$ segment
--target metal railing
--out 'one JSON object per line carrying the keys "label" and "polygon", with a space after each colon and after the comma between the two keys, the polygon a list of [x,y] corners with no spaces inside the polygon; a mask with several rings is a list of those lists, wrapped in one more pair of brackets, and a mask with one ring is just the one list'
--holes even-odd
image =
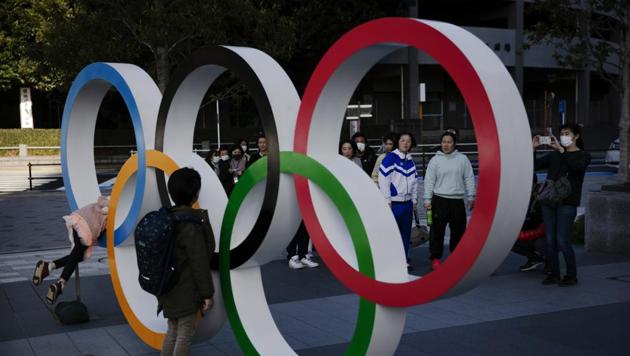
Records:
{"label": "metal railing", "polygon": [[33,177],[32,172],[32,167],[35,166],[59,166],[62,164],[60,163],[45,163],[37,164],[39,163],[34,164],[30,162],[28,164],[28,169],[29,173],[28,177],[29,185],[29,190],[32,191],[33,189],[33,180],[40,179],[61,178],[63,177],[61,176],[55,176],[37,177]]}
{"label": "metal railing", "polygon": [[[412,151],[411,154],[420,172],[424,172],[426,168],[428,161],[432,157],[436,155],[439,148],[439,144],[419,144],[414,147],[415,152]],[[29,190],[33,190],[33,180],[41,179],[62,178],[62,176],[33,177],[32,172],[32,167],[37,166],[60,166],[62,163],[33,163],[29,162],[28,167],[29,173],[28,177],[29,183]],[[606,166],[604,157],[607,150],[593,150],[589,151],[592,156],[591,166]],[[468,156],[475,171],[478,169],[478,161],[475,156],[479,154],[477,150],[459,151],[459,152]],[[192,151],[200,155],[208,152],[214,149],[193,148],[195,146],[201,146],[201,144],[194,144]],[[135,145],[115,145],[111,146],[95,146],[95,148],[126,148],[135,147]],[[29,149],[59,149],[59,146],[29,146]],[[458,143],[457,147],[476,147],[478,143]],[[544,150],[537,150],[536,154],[554,151],[550,149]],[[0,147],[0,150],[15,149],[19,149],[19,147]],[[379,145],[370,145],[370,147],[376,151],[382,147]],[[129,153],[130,156],[136,153],[136,150],[130,150]],[[250,149],[253,153],[256,150]],[[417,160],[414,158],[421,157]]]}

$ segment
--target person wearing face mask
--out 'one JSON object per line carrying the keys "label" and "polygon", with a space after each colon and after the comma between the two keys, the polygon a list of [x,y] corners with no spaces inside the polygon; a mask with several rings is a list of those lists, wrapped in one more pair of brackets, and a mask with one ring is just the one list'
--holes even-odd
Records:
{"label": "person wearing face mask", "polygon": [[339,146],[339,150],[338,153],[352,161],[360,167],[362,168],[361,161],[358,157],[355,156],[357,149],[356,145],[353,140],[348,140],[346,139],[341,142]]}
{"label": "person wearing face mask", "polygon": [[244,138],[243,138],[239,140],[239,146],[241,147],[243,154],[242,152],[242,156],[246,159],[246,162],[248,162],[250,158],[249,150],[248,145],[248,140]]}
{"label": "person wearing face mask", "polygon": [[217,177],[219,173],[219,169],[218,165],[220,161],[220,157],[218,152],[215,150],[211,150],[205,160],[206,162],[217,175]]}
{"label": "person wearing face mask", "polygon": [[[398,143],[398,148],[386,155],[380,164],[378,182],[380,190],[390,206],[397,223],[401,236],[406,257],[408,257],[412,225],[413,213],[417,205],[418,194],[417,191],[417,174],[414,160],[410,154],[412,147],[415,147],[415,139],[411,133],[402,133],[399,138]],[[413,269],[408,262],[408,270]]]}
{"label": "person wearing face mask", "polygon": [[230,159],[229,150],[223,146],[219,151],[219,160],[216,165],[218,170],[217,174],[222,185],[228,196],[231,191],[233,184],[234,184],[232,176],[229,171],[230,169]]}
{"label": "person wearing face mask", "polygon": [[398,137],[395,133],[391,133],[383,138],[383,153],[379,155],[374,165],[371,176],[375,183],[378,185],[379,168],[384,158],[392,151],[397,148]]}
{"label": "person wearing face mask", "polygon": [[[560,129],[560,142],[552,135],[550,147],[555,151],[535,160],[535,170],[547,169],[547,178],[554,181],[566,176],[570,184],[570,194],[557,206],[542,204],[542,215],[545,228],[546,242],[546,255],[548,276],[541,282],[545,285],[557,284],[561,286],[571,286],[577,284],[577,271],[575,254],[571,244],[573,226],[577,213],[577,208],[581,202],[582,187],[587,167],[590,163],[591,157],[589,153],[584,151],[581,129],[576,123],[566,123]],[[558,252],[563,254],[566,265],[566,275],[561,279]],[[540,141],[540,136],[535,136],[532,143],[534,150],[541,146]]]}
{"label": "person wearing face mask", "polygon": [[257,141],[258,151],[250,156],[249,160],[248,161],[248,166],[252,164],[258,160],[259,159],[267,155],[267,141],[266,136],[262,135],[258,137]]}
{"label": "person wearing face mask", "polygon": [[376,159],[376,155],[372,149],[372,148],[368,146],[366,136],[359,132],[356,132],[352,137],[352,141],[356,144],[357,148],[355,152],[355,156],[361,160],[361,165],[363,169],[368,175],[372,173],[373,167],[374,169]]}
{"label": "person wearing face mask", "polygon": [[474,173],[469,159],[457,151],[456,146],[457,140],[455,135],[450,132],[444,132],[441,137],[441,149],[430,161],[427,167],[424,182],[424,206],[427,211],[431,211],[433,221],[430,234],[430,258],[432,262],[432,268],[435,269],[439,267],[443,252],[444,236],[448,224],[451,232],[449,247],[451,254],[455,249],[465,231],[467,220],[465,199],[467,198],[469,210],[473,207],[476,193]]}
{"label": "person wearing face mask", "polygon": [[247,160],[244,154],[244,152],[241,146],[234,146],[231,150],[231,159],[229,162],[229,172],[233,179],[233,183],[236,184],[240,178],[246,168],[247,164]]}

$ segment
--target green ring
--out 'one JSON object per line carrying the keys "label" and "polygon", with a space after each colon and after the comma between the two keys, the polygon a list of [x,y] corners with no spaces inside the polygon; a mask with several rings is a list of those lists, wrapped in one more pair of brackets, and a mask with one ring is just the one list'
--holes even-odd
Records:
{"label": "green ring", "polygon": [[[308,156],[296,152],[284,151],[280,153],[280,173],[297,174],[310,180],[320,187],[336,206],[348,228],[357,256],[359,271],[367,276],[375,278],[375,273],[372,254],[366,232],[358,211],[351,198],[338,180],[327,168]],[[222,293],[228,318],[241,349],[246,355],[255,355],[259,354],[248,336],[239,316],[233,296],[230,274],[230,245],[235,219],[242,203],[249,192],[255,185],[266,177],[267,171],[267,158],[263,157],[250,166],[240,178],[229,198],[221,227],[219,249],[219,259]],[[346,351],[346,355],[365,355],[370,344],[376,317],[376,304],[360,297],[359,315],[350,345]]]}

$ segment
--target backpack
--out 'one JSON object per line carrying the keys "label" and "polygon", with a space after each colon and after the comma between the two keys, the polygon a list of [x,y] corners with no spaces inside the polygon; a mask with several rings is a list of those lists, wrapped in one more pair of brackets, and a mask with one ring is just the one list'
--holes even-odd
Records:
{"label": "backpack", "polygon": [[199,223],[203,220],[197,215],[174,214],[167,208],[163,207],[156,211],[149,212],[141,219],[134,232],[136,253],[139,273],[138,280],[142,289],[156,296],[162,295],[168,292],[175,286],[179,279],[175,254],[176,241],[175,228],[178,222],[186,221]]}

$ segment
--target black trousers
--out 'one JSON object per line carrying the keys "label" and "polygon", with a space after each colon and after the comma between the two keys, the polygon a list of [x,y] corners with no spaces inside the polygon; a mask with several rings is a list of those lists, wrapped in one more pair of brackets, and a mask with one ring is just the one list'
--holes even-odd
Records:
{"label": "black trousers", "polygon": [[293,256],[298,255],[298,258],[301,259],[305,257],[308,252],[308,248],[309,238],[308,233],[305,227],[304,222],[302,222],[299,227],[294,237],[287,247],[286,250],[288,254],[288,259],[292,258]]}
{"label": "black trousers", "polygon": [[450,199],[444,198],[434,195],[431,202],[432,208],[432,218],[433,222],[430,231],[430,259],[440,259],[443,254],[444,237],[447,225],[449,226],[451,231],[449,247],[451,253],[454,251],[462,236],[465,230],[467,222],[466,215],[466,207],[463,199]]}
{"label": "black trousers", "polygon": [[517,240],[513,246],[512,251],[518,254],[526,257],[530,260],[535,261],[542,261],[545,254],[545,238],[539,238],[534,240]]}
{"label": "black trousers", "polygon": [[64,279],[64,281],[68,281],[71,276],[75,270],[78,263],[83,260],[84,253],[88,247],[83,245],[82,244],[78,235],[76,231],[73,231],[74,246],[69,255],[63,257],[54,261],[53,262],[56,268],[64,267],[60,278]]}

